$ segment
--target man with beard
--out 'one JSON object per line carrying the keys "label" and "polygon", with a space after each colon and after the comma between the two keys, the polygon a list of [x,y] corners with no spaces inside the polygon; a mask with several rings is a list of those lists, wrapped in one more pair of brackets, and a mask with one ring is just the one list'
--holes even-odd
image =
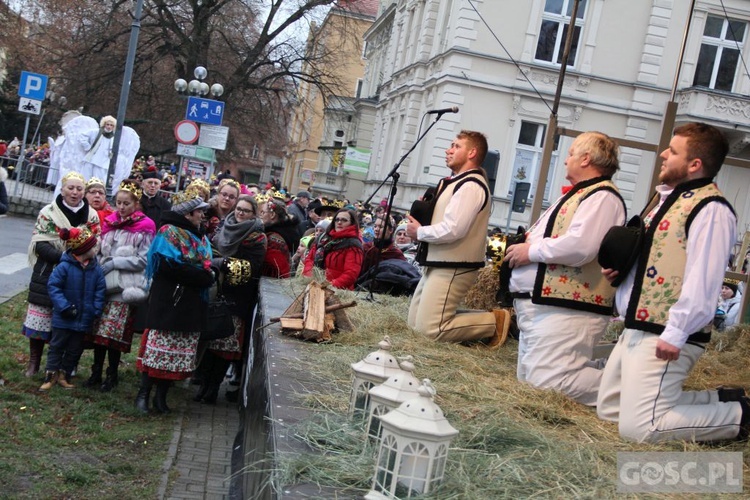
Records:
{"label": "man with beard", "polygon": [[[712,322],[726,264],[736,239],[737,220],[733,209],[713,181],[720,169],[728,150],[728,141],[717,128],[701,123],[690,123],[676,128],[668,148],[660,154],[663,161],[655,194],[641,213],[645,228],[642,247],[636,261],[616,291],[616,306],[626,325],[604,369],[597,404],[597,414],[602,419],[619,422],[619,432],[622,437],[636,442],[653,442],[670,440],[709,441],[737,438],[746,439],[750,428],[750,407],[742,389],[683,391],[683,383],[710,340]],[[620,274],[615,269],[605,269],[601,271],[611,282]]]}

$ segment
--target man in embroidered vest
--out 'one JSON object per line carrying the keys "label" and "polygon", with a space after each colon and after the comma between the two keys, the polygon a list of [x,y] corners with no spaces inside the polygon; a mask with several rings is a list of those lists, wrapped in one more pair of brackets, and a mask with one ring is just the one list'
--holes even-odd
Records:
{"label": "man in embroidered vest", "polygon": [[446,164],[454,175],[440,181],[436,189],[431,224],[423,226],[414,218],[409,215],[406,234],[426,248],[419,260],[423,274],[412,298],[408,318],[408,324],[428,337],[443,342],[482,341],[490,348],[496,349],[505,341],[510,319],[506,311],[456,313],[457,308],[476,279],[479,269],[485,265],[486,234],[492,201],[485,173],[481,167],[488,148],[486,137],[479,132],[461,131],[446,151]]}
{"label": "man in embroidered vest", "polygon": [[[604,370],[597,405],[598,416],[604,420],[619,421],[619,433],[624,438],[639,442],[653,442],[671,440],[705,441],[747,437],[750,410],[742,389],[724,389],[705,391],[682,391],[683,383],[710,339],[710,330],[726,264],[736,239],[737,221],[733,210],[712,180],[718,172],[728,150],[727,140],[717,128],[701,123],[691,123],[676,128],[669,147],[659,155],[663,159],[656,193],[642,213],[645,228],[643,247],[635,264],[617,289],[616,305],[625,322],[625,328]],[[618,275],[617,271],[606,269],[601,271],[611,282]]]}
{"label": "man in embroidered vest", "polygon": [[526,242],[508,247],[505,259],[512,269],[510,284],[520,332],[516,378],[539,388],[556,390],[585,405],[595,406],[602,371],[592,359],[594,347],[599,341],[611,316],[615,292],[603,276],[596,259],[602,239],[611,226],[625,224],[626,206],[611,178],[619,167],[617,144],[607,135],[597,132],[586,132],[577,137],[571,145],[565,163],[567,180],[572,184],[563,188],[565,194],[555,202],[527,232]]}

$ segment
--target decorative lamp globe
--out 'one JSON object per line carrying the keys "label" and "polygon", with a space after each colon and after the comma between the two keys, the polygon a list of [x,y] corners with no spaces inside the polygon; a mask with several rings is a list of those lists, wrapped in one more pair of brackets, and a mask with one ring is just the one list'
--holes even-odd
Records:
{"label": "decorative lamp globe", "polygon": [[369,414],[367,432],[368,437],[378,440],[381,433],[380,416],[398,408],[403,402],[418,397],[418,389],[421,383],[413,374],[414,366],[412,362],[412,356],[408,356],[399,362],[400,371],[390,376],[385,382],[370,389]]}
{"label": "decorative lamp globe", "polygon": [[380,350],[372,352],[356,363],[350,364],[353,372],[349,411],[349,415],[358,418],[363,418],[366,414],[369,402],[369,389],[384,382],[392,375],[400,371],[398,363],[394,356],[390,353],[391,345],[390,339],[387,335],[378,345]]}
{"label": "decorative lamp globe", "polygon": [[365,499],[371,500],[399,498],[404,499],[431,493],[443,479],[450,441],[459,433],[445,418],[442,411],[433,401],[436,391],[428,379],[424,379],[418,390],[419,396],[403,403],[396,409],[380,417],[382,433],[372,486]]}

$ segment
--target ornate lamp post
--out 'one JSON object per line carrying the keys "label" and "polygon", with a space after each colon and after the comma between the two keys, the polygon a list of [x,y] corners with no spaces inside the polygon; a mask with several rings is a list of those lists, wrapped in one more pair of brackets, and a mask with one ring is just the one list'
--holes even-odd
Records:
{"label": "ornate lamp post", "polygon": [[[184,96],[205,97],[210,93],[212,98],[217,99],[224,93],[224,88],[222,84],[216,83],[210,86],[204,80],[207,78],[208,72],[206,68],[202,66],[197,66],[193,72],[194,78],[189,82],[181,78],[176,79],[174,83],[174,87],[177,93]],[[184,160],[181,155],[180,164],[177,174],[177,182],[178,190],[181,183],[181,177],[183,173]],[[213,168],[213,159],[211,162],[211,169],[206,173],[207,179]]]}
{"label": "ornate lamp post", "polygon": [[197,66],[194,70],[194,79],[189,82],[181,78],[176,79],[174,83],[175,90],[180,94],[187,94],[200,97],[206,96],[210,93],[214,99],[218,99],[224,92],[224,87],[219,83],[215,83],[209,87],[208,83],[204,82],[208,73],[205,67],[201,66]]}
{"label": "ornate lamp post", "polygon": [[418,390],[419,396],[403,403],[396,409],[380,417],[382,428],[382,434],[372,487],[364,499],[375,500],[411,497],[430,493],[442,481],[450,442],[459,432],[445,419],[442,410],[432,401],[436,392],[429,380],[425,379]]}

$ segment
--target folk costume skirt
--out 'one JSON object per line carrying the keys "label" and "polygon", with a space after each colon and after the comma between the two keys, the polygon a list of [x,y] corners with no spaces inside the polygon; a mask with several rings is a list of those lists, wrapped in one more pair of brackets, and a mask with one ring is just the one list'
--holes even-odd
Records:
{"label": "folk costume skirt", "polygon": [[196,355],[200,332],[183,332],[162,330],[146,329],[142,335],[140,347],[136,363],[138,371],[145,373],[154,378],[172,380],[183,380],[189,378],[196,367]]}
{"label": "folk costume skirt", "polygon": [[99,322],[95,324],[95,328],[91,336],[87,336],[86,340],[90,340],[94,344],[117,350],[124,353],[130,353],[133,335],[132,325],[134,316],[133,313],[134,307],[127,303],[116,301],[110,301],[105,304],[102,316]]}
{"label": "folk costume skirt", "polygon": [[238,316],[233,315],[232,318],[234,326],[234,330],[233,334],[227,337],[210,341],[207,347],[212,353],[222,358],[232,361],[240,359],[242,354],[242,348],[244,337],[245,322]]}

